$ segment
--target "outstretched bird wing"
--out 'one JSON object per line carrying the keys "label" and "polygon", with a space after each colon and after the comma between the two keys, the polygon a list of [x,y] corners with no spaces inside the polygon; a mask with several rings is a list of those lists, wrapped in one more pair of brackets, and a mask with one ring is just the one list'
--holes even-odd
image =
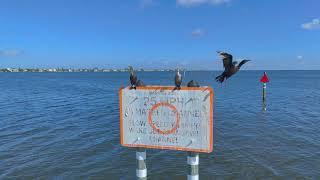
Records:
{"label": "outstretched bird wing", "polygon": [[251,60],[242,60],[239,64],[238,66],[239,68],[244,64],[250,61]]}
{"label": "outstretched bird wing", "polygon": [[223,52],[217,52],[222,56],[223,64],[223,65],[226,71],[227,71],[231,68],[233,64],[232,65],[233,56],[230,54]]}

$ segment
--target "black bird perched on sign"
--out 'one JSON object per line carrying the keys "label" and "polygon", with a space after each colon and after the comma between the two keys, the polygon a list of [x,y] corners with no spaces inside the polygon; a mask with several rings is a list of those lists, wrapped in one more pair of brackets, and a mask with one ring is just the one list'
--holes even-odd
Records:
{"label": "black bird perched on sign", "polygon": [[215,78],[217,82],[218,82],[222,83],[224,80],[229,78],[233,75],[235,74],[240,70],[241,66],[251,60],[245,60],[247,59],[242,60],[237,66],[237,61],[233,61],[233,56],[230,54],[223,52],[217,51],[218,55],[219,54],[223,61],[223,65],[225,69],[223,73]]}
{"label": "black bird perched on sign", "polygon": [[190,87],[200,87],[199,83],[193,80],[192,80],[188,82],[187,86]]}
{"label": "black bird perched on sign", "polygon": [[182,79],[182,75],[180,73],[179,69],[176,70],[175,79],[174,78],[175,82],[175,89],[179,89],[180,90],[181,89]]}
{"label": "black bird perched on sign", "polygon": [[137,83],[137,76],[134,71],[132,66],[127,67],[129,68],[130,76],[131,89],[136,89]]}
{"label": "black bird perched on sign", "polygon": [[136,84],[136,88],[137,87],[145,86],[145,85],[142,80],[138,80]]}

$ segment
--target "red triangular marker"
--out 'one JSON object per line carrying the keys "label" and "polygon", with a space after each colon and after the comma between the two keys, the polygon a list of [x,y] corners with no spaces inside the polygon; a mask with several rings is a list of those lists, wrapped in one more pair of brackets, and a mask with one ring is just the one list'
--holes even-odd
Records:
{"label": "red triangular marker", "polygon": [[265,83],[269,82],[269,80],[266,74],[266,72],[264,72],[264,74],[262,78],[261,77],[260,82]]}

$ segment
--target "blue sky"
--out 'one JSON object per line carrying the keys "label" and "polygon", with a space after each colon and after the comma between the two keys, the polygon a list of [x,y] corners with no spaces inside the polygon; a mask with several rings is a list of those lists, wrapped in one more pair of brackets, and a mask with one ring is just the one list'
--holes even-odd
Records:
{"label": "blue sky", "polygon": [[222,69],[222,65],[216,53],[216,49],[232,53],[235,59],[248,58],[253,60],[243,68],[248,69],[320,69],[320,0],[269,0],[265,1],[249,0],[95,0],[88,1],[84,0],[30,0],[26,1],[16,0],[0,0],[0,68],[9,67],[99,67],[125,67],[130,64],[136,67],[151,68],[174,68],[179,67],[197,69]]}

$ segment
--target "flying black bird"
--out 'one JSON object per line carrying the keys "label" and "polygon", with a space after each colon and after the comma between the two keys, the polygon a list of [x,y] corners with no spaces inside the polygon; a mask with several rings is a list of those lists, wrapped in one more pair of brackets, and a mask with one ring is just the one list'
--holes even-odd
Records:
{"label": "flying black bird", "polygon": [[224,69],[225,69],[223,73],[215,78],[217,82],[218,82],[222,83],[224,80],[229,78],[233,75],[235,74],[240,70],[241,66],[251,60],[242,60],[237,66],[237,61],[233,61],[233,56],[230,54],[223,52],[217,51],[218,54],[219,52],[221,59],[222,57],[223,63]]}
{"label": "flying black bird", "polygon": [[176,85],[175,89],[181,89],[182,79],[182,75],[180,73],[179,69],[176,70],[175,79],[174,78],[175,82],[175,87]]}
{"label": "flying black bird", "polygon": [[192,80],[188,82],[187,86],[190,87],[200,87],[199,83],[193,80]]}
{"label": "flying black bird", "polygon": [[131,89],[136,89],[137,83],[137,76],[134,71],[132,66],[129,66],[130,77]]}

